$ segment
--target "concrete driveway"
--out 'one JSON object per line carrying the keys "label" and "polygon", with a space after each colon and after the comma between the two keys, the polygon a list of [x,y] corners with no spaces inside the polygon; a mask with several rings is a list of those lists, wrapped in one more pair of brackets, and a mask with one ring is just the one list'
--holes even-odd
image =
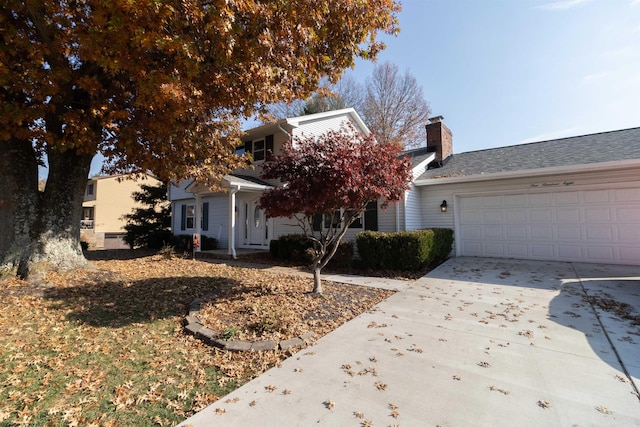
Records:
{"label": "concrete driveway", "polygon": [[359,316],[282,363],[179,425],[183,426],[394,426],[640,426],[640,267],[472,258],[454,258],[383,302],[372,311]]}

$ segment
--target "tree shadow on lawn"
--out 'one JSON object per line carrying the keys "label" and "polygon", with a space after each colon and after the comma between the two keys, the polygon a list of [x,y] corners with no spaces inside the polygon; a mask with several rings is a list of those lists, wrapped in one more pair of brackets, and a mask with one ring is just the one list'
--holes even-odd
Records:
{"label": "tree shadow on lawn", "polygon": [[69,320],[81,322],[91,326],[117,328],[126,326],[134,323],[149,322],[159,319],[186,315],[192,300],[213,292],[222,287],[231,287],[238,286],[239,282],[226,277],[204,276],[188,277],[153,278],[129,282],[118,280],[97,280],[93,283],[83,282],[73,286],[51,288],[46,290],[44,297],[57,303],[57,308],[70,312],[66,315]]}
{"label": "tree shadow on lawn", "polygon": [[129,260],[143,258],[157,253],[157,250],[143,249],[109,249],[105,250],[90,250],[82,251],[88,261],[97,261],[120,260]]}

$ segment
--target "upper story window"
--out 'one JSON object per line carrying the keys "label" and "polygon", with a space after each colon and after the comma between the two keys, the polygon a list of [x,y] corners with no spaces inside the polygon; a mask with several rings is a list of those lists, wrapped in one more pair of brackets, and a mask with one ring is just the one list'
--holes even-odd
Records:
{"label": "upper story window", "polygon": [[94,183],[88,183],[86,189],[86,194],[87,196],[91,196],[94,195]]}
{"label": "upper story window", "polygon": [[236,154],[241,154],[248,153],[252,154],[254,162],[260,162],[268,159],[269,155],[273,154],[274,146],[274,139],[273,135],[267,135],[266,137],[244,142],[244,145],[236,148]]}

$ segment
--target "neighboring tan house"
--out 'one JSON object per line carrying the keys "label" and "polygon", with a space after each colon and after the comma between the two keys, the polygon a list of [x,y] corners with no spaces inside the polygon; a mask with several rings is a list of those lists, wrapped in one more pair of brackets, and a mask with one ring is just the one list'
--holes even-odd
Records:
{"label": "neighboring tan house", "polygon": [[[360,230],[399,231],[439,227],[452,228],[455,234],[455,246],[452,255],[615,263],[640,265],[640,128],[631,129],[457,154],[453,154],[452,134],[439,115],[426,124],[427,147],[405,152],[412,160],[414,179],[403,200],[383,210],[374,205],[348,232],[344,239],[352,241]],[[259,179],[261,166],[268,150],[278,153],[284,141],[295,136],[320,134],[349,120],[362,132],[370,132],[352,108],[282,120],[250,130],[243,140],[245,149],[254,153],[256,170],[243,170],[225,177],[223,185],[228,192],[212,192],[195,182],[187,181],[169,188],[169,199],[172,203],[174,235],[198,233],[218,239],[220,248],[228,248],[228,253],[235,256],[235,248],[268,248],[270,240],[285,234],[302,232],[293,221],[283,218],[266,218],[256,204],[262,192],[277,184]]]}
{"label": "neighboring tan house", "polygon": [[[542,260],[640,265],[640,128],[621,130],[456,154],[452,154],[451,133],[440,120],[436,120],[427,136],[429,145],[437,149],[437,163],[417,177],[414,184],[419,191],[421,228],[443,227],[455,229],[455,244],[454,255]],[[445,213],[440,210],[444,201],[448,207]]]}
{"label": "neighboring tan house", "polygon": [[81,240],[86,241],[92,248],[117,249],[130,247],[121,239],[125,233],[124,226],[126,222],[122,217],[132,212],[132,210],[140,205],[133,200],[133,193],[141,190],[141,185],[156,185],[161,182],[148,174],[142,179],[133,180],[124,175],[116,175],[114,176],[95,177],[88,180],[83,203],[83,216],[81,222]]}

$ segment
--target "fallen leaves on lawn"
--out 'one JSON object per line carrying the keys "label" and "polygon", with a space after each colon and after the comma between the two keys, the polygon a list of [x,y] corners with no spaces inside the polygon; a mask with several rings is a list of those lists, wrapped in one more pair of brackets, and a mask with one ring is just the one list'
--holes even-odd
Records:
{"label": "fallen leaves on lawn", "polygon": [[[233,312],[241,309],[240,300],[250,300],[244,311],[253,310],[264,327],[262,333],[276,334],[283,339],[302,331],[312,331],[321,336],[385,298],[393,292],[325,282],[325,297],[311,296],[312,280],[284,274],[178,258],[167,260],[161,257],[125,251],[129,259],[105,259],[108,251],[96,254],[104,259],[92,262],[95,269],[49,274],[37,282],[27,282],[12,278],[1,279],[0,309],[0,422],[9,425],[90,425],[111,426],[148,424],[175,425],[286,358],[291,352],[275,351],[232,353],[208,346],[183,331],[181,323],[193,300],[225,288],[223,310],[230,320],[228,325],[241,329],[258,321],[238,322],[247,313]],[[291,322],[292,326],[270,331],[269,315],[277,304],[284,323]],[[249,330],[246,337],[259,336],[257,330]],[[223,299],[214,299],[202,305],[220,303]],[[272,304],[263,299],[274,298]]]}
{"label": "fallen leaves on lawn", "polygon": [[203,302],[199,314],[200,319],[204,325],[218,331],[234,331],[232,339],[252,341],[265,340],[279,341],[300,336],[308,332],[313,332],[319,336],[324,335],[389,296],[392,292],[376,289],[325,281],[322,295],[310,293],[310,279],[305,277],[276,275],[257,270],[247,270],[242,282],[231,287],[225,288],[210,299]]}

